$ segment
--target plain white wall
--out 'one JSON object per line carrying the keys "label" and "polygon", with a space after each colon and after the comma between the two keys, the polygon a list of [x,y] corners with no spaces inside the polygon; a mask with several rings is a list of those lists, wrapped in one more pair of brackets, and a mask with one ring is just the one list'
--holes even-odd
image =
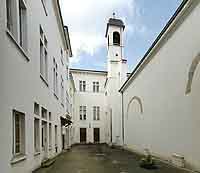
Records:
{"label": "plain white wall", "polygon": [[[158,51],[153,57],[151,61],[141,70],[124,92],[125,131],[125,144],[131,149],[143,152],[144,148],[149,148],[154,154],[169,160],[174,152],[175,153],[185,156],[187,166],[200,170],[200,157],[199,153],[200,139],[199,130],[200,132],[200,113],[199,102],[200,94],[199,90],[200,86],[200,68],[198,66],[194,76],[191,93],[187,95],[185,93],[189,69],[192,62],[199,52],[200,50],[200,38],[199,31],[200,21],[198,20],[200,16],[200,5],[198,5],[183,22],[172,35]],[[127,116],[127,108],[130,101],[135,95],[141,99],[143,107],[143,113],[140,112],[139,102],[134,101],[130,104],[130,108]]]}

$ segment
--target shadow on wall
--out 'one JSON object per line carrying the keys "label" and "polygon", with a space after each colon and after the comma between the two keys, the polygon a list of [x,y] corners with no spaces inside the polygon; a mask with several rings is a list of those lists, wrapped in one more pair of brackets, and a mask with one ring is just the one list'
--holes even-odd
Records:
{"label": "shadow on wall", "polygon": [[128,120],[128,114],[130,107],[130,106],[133,101],[137,101],[139,104],[140,108],[140,112],[142,115],[143,111],[143,107],[142,102],[140,98],[136,96],[132,97],[128,104],[127,109],[127,113],[126,111],[127,117]]}
{"label": "shadow on wall", "polygon": [[200,52],[193,60],[189,70],[188,77],[187,86],[186,84],[186,89],[185,93],[186,95],[190,93],[191,91],[192,84],[193,80],[194,74],[200,61]]}

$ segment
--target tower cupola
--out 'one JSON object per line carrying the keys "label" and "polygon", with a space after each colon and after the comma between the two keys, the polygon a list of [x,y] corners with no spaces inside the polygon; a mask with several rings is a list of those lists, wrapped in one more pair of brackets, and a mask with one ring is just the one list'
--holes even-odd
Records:
{"label": "tower cupola", "polygon": [[119,60],[123,59],[123,34],[125,27],[124,23],[121,19],[117,19],[115,16],[115,13],[113,13],[113,17],[109,19],[107,24],[105,37],[107,38],[107,42],[108,58],[111,61],[121,61]]}

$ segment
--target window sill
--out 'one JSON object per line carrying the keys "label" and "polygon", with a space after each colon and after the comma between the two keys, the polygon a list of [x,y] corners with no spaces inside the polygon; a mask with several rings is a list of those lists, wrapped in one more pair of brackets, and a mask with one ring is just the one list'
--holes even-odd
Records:
{"label": "window sill", "polygon": [[11,164],[15,164],[19,162],[21,162],[25,160],[26,160],[27,156],[26,158],[26,155],[21,155],[17,156],[14,156],[11,160]]}
{"label": "window sill", "polygon": [[34,117],[38,119],[40,118],[40,115],[34,113]]}
{"label": "window sill", "polygon": [[118,43],[113,43],[114,46],[120,46],[120,44]]}
{"label": "window sill", "polygon": [[40,151],[36,152],[35,151],[34,156],[36,156],[40,155]]}
{"label": "window sill", "polygon": [[40,77],[47,87],[49,86],[47,81],[46,80],[42,75],[41,73],[40,76]]}
{"label": "window sill", "polygon": [[11,32],[7,29],[6,32],[9,37],[16,46],[18,49],[29,63],[30,59],[25,51],[18,43]]}

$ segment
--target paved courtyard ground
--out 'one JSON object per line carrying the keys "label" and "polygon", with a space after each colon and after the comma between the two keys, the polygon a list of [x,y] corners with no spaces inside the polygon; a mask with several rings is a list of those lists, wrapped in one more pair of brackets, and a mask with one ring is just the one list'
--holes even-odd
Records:
{"label": "paved courtyard ground", "polygon": [[155,170],[147,170],[140,168],[138,164],[141,157],[137,155],[130,152],[118,149],[112,149],[105,145],[77,145],[72,148],[69,152],[64,153],[57,157],[56,162],[52,166],[38,170],[36,173],[186,173],[186,172],[161,163],[157,163],[159,168]]}

